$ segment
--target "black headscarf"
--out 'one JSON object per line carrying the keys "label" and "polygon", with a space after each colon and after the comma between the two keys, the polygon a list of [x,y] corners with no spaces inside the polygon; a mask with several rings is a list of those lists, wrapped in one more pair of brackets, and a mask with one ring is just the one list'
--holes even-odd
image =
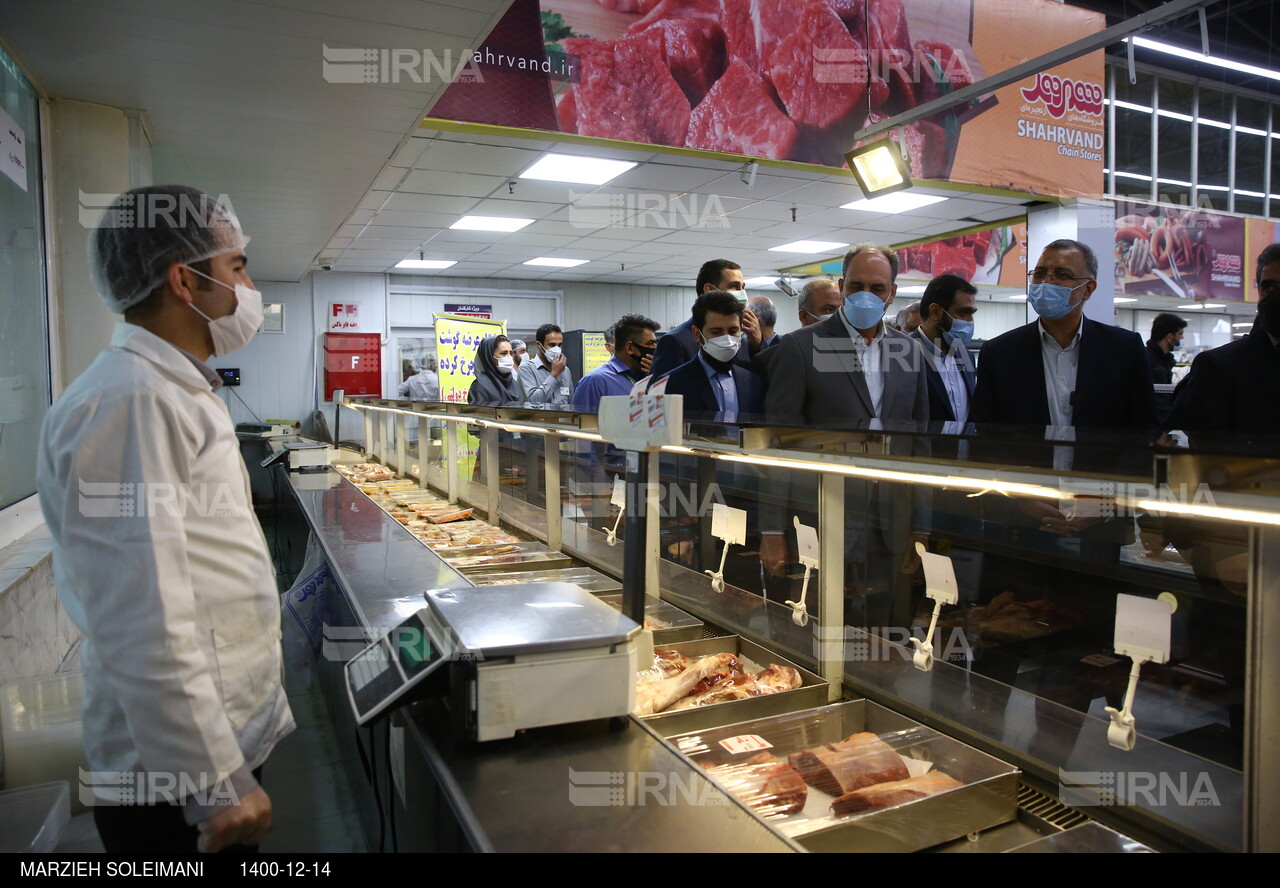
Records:
{"label": "black headscarf", "polygon": [[478,346],[474,363],[475,381],[469,390],[468,403],[481,406],[500,407],[522,406],[523,396],[515,370],[508,375],[503,373],[498,367],[494,358],[494,352],[500,341],[510,341],[504,336],[485,336]]}

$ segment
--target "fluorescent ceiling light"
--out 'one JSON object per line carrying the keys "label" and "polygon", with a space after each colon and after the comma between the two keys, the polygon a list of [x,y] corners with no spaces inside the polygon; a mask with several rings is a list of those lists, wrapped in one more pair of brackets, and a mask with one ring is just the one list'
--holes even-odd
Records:
{"label": "fluorescent ceiling light", "polygon": [[771,248],[770,251],[783,252],[810,253],[823,253],[845,248],[846,244],[838,242],[829,242],[805,240],[801,240]]}
{"label": "fluorescent ceiling light", "polygon": [[1207,309],[1222,309],[1226,307],[1225,304],[1213,303],[1203,303],[1203,307]]}
{"label": "fluorescent ceiling light", "polygon": [[468,215],[465,215],[451,225],[449,229],[460,230],[490,231],[499,232],[515,232],[536,221],[531,219]]}
{"label": "fluorescent ceiling light", "polygon": [[393,267],[403,269],[445,269],[457,264],[457,260],[443,260],[407,259],[399,262]]}
{"label": "fluorescent ceiling light", "polygon": [[535,179],[580,184],[600,185],[637,166],[635,162],[612,160],[603,158],[567,155],[551,153],[544,156],[519,175],[520,178]]}
{"label": "fluorescent ceiling light", "polygon": [[1183,304],[1177,306],[1178,309],[1183,310],[1202,310],[1205,306],[1201,304]]}
{"label": "fluorescent ceiling light", "polygon": [[864,198],[844,205],[840,208],[861,211],[894,214],[920,208],[947,200],[947,197],[897,192],[873,198]]}
{"label": "fluorescent ceiling light", "polygon": [[897,294],[918,294],[922,293],[926,290],[926,286],[922,285],[918,286],[899,286],[897,290]]}
{"label": "fluorescent ceiling light", "polygon": [[1014,295],[1010,295],[1008,298],[1012,300],[1019,301],[1026,301],[1028,297],[1026,294],[1018,294]]}
{"label": "fluorescent ceiling light", "polygon": [[760,288],[767,287],[773,287],[778,276],[763,276],[761,277],[746,278],[744,282],[747,287],[751,288],[756,287]]}
{"label": "fluorescent ceiling light", "polygon": [[1136,297],[1129,297],[1117,296],[1112,298],[1115,304],[1132,303],[1138,301]]}
{"label": "fluorescent ceiling light", "polygon": [[1252,322],[1242,322],[1240,323],[1233,323],[1232,326],[1234,328],[1250,328],[1255,324]]}
{"label": "fluorescent ceiling light", "polygon": [[1280,72],[1228,59],[1222,59],[1181,47],[1142,37],[1131,37],[1127,39],[1137,46],[1195,61],[1235,71],[1280,81]]}
{"label": "fluorescent ceiling light", "polygon": [[585,264],[591,260],[545,257],[537,257],[523,263],[524,265],[558,267],[569,268]]}

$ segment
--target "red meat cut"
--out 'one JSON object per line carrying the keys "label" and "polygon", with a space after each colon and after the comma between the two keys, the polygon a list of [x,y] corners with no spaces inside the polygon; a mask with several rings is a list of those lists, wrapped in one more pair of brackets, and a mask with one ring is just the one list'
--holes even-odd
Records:
{"label": "red meat cut", "polygon": [[686,146],[694,148],[740,154],[755,157],[790,158],[798,136],[795,126],[778,108],[766,83],[743,61],[733,61],[690,117]]}
{"label": "red meat cut", "polygon": [[725,33],[727,58],[730,63],[740,59],[757,73],[764,73],[764,68],[777,44],[798,30],[803,6],[798,0],[721,0],[720,21]]}
{"label": "red meat cut", "polygon": [[579,133],[590,136],[669,145],[681,145],[689,124],[690,104],[683,91],[666,66],[661,31],[654,31],[626,37],[615,42],[598,41],[582,38],[565,39],[566,51],[581,57],[581,78],[574,97]]}
{"label": "red meat cut", "polygon": [[869,45],[876,74],[887,82],[889,93],[887,100],[881,103],[891,115],[914,106],[912,50],[905,10],[901,0],[869,0]]}
{"label": "red meat cut", "polygon": [[867,86],[866,56],[841,20],[824,0],[812,0],[803,8],[798,29],[778,43],[769,57],[767,74],[797,128],[805,135],[836,132],[850,136],[862,118],[860,111],[864,104]]}
{"label": "red meat cut", "polygon": [[972,250],[964,247],[954,247],[940,243],[932,245],[933,253],[933,276],[944,274],[954,274],[968,281],[972,281],[976,273],[976,263]]}
{"label": "red meat cut", "polygon": [[658,33],[662,39],[665,61],[674,78],[684,92],[691,106],[697,106],[725,69],[725,34],[716,22],[700,17],[686,17],[657,22],[642,33]]}

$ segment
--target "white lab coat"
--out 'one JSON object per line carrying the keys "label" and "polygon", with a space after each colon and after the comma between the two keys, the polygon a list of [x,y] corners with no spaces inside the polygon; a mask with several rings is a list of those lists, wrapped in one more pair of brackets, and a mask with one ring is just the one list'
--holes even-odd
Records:
{"label": "white lab coat", "polygon": [[[227,773],[241,792],[255,784],[246,772],[263,764],[274,745],[295,727],[282,684],[279,599],[267,544],[252,508],[247,475],[228,410],[192,357],[141,327],[119,323],[110,345],[49,410],[43,428],[36,475],[41,505],[54,540],[53,561],[60,600],[85,639],[80,652],[85,676],[84,735],[91,770],[177,774],[178,786],[207,788]],[[192,823],[215,811],[194,812],[189,798],[186,818]],[[113,790],[101,787],[96,794],[110,799]]]}

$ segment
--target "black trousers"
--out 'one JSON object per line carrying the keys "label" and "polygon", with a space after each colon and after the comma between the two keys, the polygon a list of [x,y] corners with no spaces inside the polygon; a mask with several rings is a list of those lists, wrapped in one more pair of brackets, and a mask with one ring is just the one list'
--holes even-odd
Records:
{"label": "black trousers", "polygon": [[[183,815],[183,806],[178,804],[158,804],[154,805],[119,806],[99,805],[93,808],[94,820],[107,854],[126,856],[162,855],[171,856],[196,856],[199,836],[198,826],[187,824]],[[258,846],[235,845],[224,849],[222,853],[237,856],[249,856],[257,853]],[[261,781],[262,767],[252,772],[256,780]]]}

